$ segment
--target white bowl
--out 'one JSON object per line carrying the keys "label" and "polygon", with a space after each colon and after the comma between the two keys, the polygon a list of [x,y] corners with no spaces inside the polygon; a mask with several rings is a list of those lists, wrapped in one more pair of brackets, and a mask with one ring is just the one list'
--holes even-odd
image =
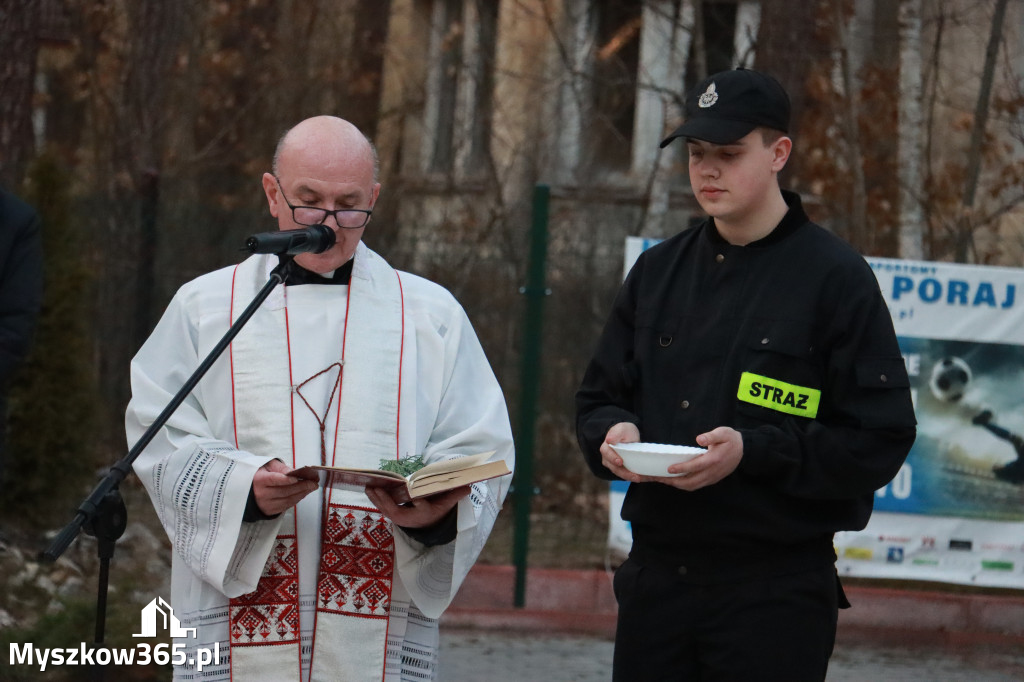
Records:
{"label": "white bowl", "polygon": [[610,445],[617,454],[622,458],[625,468],[634,473],[649,476],[679,476],[684,474],[670,473],[666,470],[671,465],[687,461],[707,451],[698,447],[653,443],[618,443]]}

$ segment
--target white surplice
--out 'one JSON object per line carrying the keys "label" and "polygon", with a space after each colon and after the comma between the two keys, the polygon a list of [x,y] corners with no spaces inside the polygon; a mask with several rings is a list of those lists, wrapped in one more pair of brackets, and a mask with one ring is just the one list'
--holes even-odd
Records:
{"label": "white surplice", "polygon": [[[174,547],[171,603],[184,628],[198,628],[198,636],[180,639],[190,660],[197,649],[228,648],[228,599],[254,590],[282,525],[292,523],[291,512],[271,521],[242,522],[242,516],[254,472],[273,457],[295,466],[319,463],[323,449],[318,418],[326,424],[323,441],[328,463],[375,468],[379,461],[335,445],[337,393],[332,395],[338,368],[301,387],[308,405],[291,394],[292,413],[268,418],[268,424],[294,423],[295,447],[266,452],[279,437],[235,441],[234,358],[226,351],[135,463]],[[445,289],[408,273],[400,273],[404,330],[401,336],[401,384],[396,456],[424,455],[427,461],[491,450],[513,468],[511,432],[502,394],[463,309]],[[437,619],[448,605],[486,540],[510,482],[506,477],[475,485],[473,494],[458,505],[458,539],[443,546],[426,547],[394,528],[395,567],[387,630],[386,676],[376,679],[434,679],[437,654]],[[201,277],[182,287],[132,364],[132,398],[126,419],[129,443],[134,443],[228,328],[235,270],[232,266]],[[345,328],[349,287],[334,284],[278,287],[239,335],[271,326],[286,310],[287,338],[282,345],[290,359],[290,386],[298,385],[340,360],[343,337],[365,343],[358,328]],[[299,578],[303,680],[309,673],[320,539],[322,490],[307,496],[295,509],[299,541]],[[228,680],[230,672],[226,661],[206,668],[200,676],[191,665],[175,667],[175,679]],[[377,276],[363,264],[379,256],[359,245],[352,280]],[[276,257],[252,257],[247,265],[268,273]],[[348,357],[345,372],[374,371],[372,367],[355,368]],[[318,641],[315,647],[345,647],[347,643]],[[281,367],[279,358],[267,358],[268,366]],[[336,679],[347,679],[342,671],[335,671]],[[362,505],[373,508],[363,495]]]}

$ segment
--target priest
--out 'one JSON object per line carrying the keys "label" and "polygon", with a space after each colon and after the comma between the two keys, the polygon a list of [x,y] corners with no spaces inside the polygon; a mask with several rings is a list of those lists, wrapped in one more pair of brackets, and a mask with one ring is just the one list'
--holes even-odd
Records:
{"label": "priest", "polygon": [[[324,252],[297,255],[286,285],[277,287],[134,464],[173,545],[171,604],[184,636],[175,640],[175,680],[382,681],[437,678],[438,618],[451,601],[487,538],[511,481],[506,476],[399,506],[387,493],[324,486],[295,472],[312,464],[378,469],[384,460],[429,462],[486,452],[513,467],[513,443],[504,398],[465,312],[447,290],[424,279],[395,269],[361,242],[380,192],[374,146],[348,121],[321,115],[301,122],[280,138],[271,171],[261,178],[270,213],[283,231],[322,223],[336,232],[336,245]],[[191,281],[181,288],[131,365],[132,396],[126,417],[129,445],[136,441],[264,285],[279,256],[259,255]]]}

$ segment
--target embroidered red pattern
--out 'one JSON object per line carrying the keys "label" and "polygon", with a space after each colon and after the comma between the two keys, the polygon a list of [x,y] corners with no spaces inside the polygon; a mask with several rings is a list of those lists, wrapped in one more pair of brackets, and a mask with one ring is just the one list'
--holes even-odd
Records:
{"label": "embroidered red pattern", "polygon": [[388,618],[392,588],[392,575],[394,564],[394,539],[386,518],[380,513],[361,508],[330,504],[323,530],[322,552],[317,594],[319,610],[360,617]]}
{"label": "embroidered red pattern", "polygon": [[231,646],[237,646],[296,643],[299,638],[298,587],[298,561],[296,537],[291,536],[277,536],[274,547],[255,591],[231,600],[229,612]]}

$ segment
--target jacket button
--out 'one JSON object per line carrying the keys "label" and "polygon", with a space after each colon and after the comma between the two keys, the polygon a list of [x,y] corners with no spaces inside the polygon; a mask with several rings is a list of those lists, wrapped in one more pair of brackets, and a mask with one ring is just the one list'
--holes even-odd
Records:
{"label": "jacket button", "polygon": [[724,262],[725,258],[726,257],[722,254],[717,254],[715,258],[716,262],[720,263]]}
{"label": "jacket button", "polygon": [[684,410],[689,408],[690,404],[688,400],[682,400],[680,404],[681,409],[685,409]]}
{"label": "jacket button", "polygon": [[885,383],[886,381],[887,383],[887,376],[883,374],[880,377],[881,382]]}
{"label": "jacket button", "polygon": [[677,573],[681,576],[685,576],[687,574],[687,570],[686,566],[679,566],[677,569]]}
{"label": "jacket button", "polygon": [[760,343],[763,345],[765,345],[769,344],[770,340],[768,337],[763,337]]}

